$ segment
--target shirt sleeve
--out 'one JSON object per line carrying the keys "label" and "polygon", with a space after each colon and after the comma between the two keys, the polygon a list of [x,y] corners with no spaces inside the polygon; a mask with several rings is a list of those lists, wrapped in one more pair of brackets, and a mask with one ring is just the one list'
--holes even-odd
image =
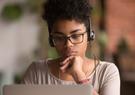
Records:
{"label": "shirt sleeve", "polygon": [[120,95],[120,78],[118,69],[115,64],[111,63],[113,64],[111,64],[107,66],[106,67],[105,71],[104,72],[103,80],[102,81],[102,85],[100,89],[100,94],[98,95]]}
{"label": "shirt sleeve", "polygon": [[37,79],[36,75],[37,77],[36,70],[36,63],[34,61],[28,68],[25,73],[22,79],[21,83],[24,84],[36,84],[37,80]]}

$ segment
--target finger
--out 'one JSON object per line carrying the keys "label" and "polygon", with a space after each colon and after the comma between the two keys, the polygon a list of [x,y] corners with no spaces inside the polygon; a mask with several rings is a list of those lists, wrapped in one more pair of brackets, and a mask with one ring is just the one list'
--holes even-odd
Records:
{"label": "finger", "polygon": [[69,62],[65,64],[61,67],[59,68],[62,70],[66,69],[69,65]]}
{"label": "finger", "polygon": [[74,56],[70,56],[68,57],[64,60],[64,61],[59,64],[62,65],[63,65],[70,61],[73,57]]}

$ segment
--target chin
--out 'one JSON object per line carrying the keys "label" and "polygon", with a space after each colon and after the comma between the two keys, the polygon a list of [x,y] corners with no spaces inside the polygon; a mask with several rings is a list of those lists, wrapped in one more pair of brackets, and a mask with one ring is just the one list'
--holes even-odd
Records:
{"label": "chin", "polygon": [[77,53],[68,53],[63,55],[64,57],[75,56],[81,56]]}

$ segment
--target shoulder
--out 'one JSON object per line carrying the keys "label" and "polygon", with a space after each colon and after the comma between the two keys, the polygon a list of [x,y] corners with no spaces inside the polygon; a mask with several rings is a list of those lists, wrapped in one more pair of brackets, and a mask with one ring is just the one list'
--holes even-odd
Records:
{"label": "shoulder", "polygon": [[100,91],[98,91],[102,94],[109,95],[119,95],[120,89],[119,91],[120,87],[120,80],[119,71],[117,67],[114,63],[102,61],[100,61],[100,62],[97,69],[97,75]]}
{"label": "shoulder", "polygon": [[28,68],[29,69],[38,69],[47,68],[47,60],[49,59],[43,59],[41,60],[37,60],[32,62]]}
{"label": "shoulder", "polygon": [[39,77],[42,76],[43,76],[44,73],[45,75],[48,69],[47,68],[47,62],[46,64],[47,60],[44,59],[44,60],[33,61],[27,69],[23,76],[22,81],[22,83],[29,84],[37,83],[39,81]]}
{"label": "shoulder", "polygon": [[100,62],[97,69],[98,72],[97,72],[100,80],[102,80],[102,82],[106,82],[109,81],[117,79],[115,78],[119,79],[119,71],[117,67],[114,63],[104,61],[100,61]]}
{"label": "shoulder", "polygon": [[28,67],[25,73],[25,75],[35,75],[43,72],[47,72],[48,68],[47,70],[48,66],[47,68],[47,59],[45,59],[41,60],[33,61]]}
{"label": "shoulder", "polygon": [[118,70],[117,66],[113,63],[104,61],[100,61],[99,64],[99,68],[100,70],[105,72],[105,71],[109,72],[113,72],[118,71]]}

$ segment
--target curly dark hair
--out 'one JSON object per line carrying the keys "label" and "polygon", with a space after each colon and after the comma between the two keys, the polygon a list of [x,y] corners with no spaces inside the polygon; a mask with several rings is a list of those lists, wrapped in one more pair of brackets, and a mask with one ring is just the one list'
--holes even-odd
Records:
{"label": "curly dark hair", "polygon": [[47,0],[44,5],[43,15],[43,19],[47,21],[48,26],[49,30],[50,33],[51,31],[51,29],[54,23],[57,21],[62,19],[73,20],[73,19],[81,23],[84,23],[86,27],[87,30],[90,26],[89,25],[89,19],[91,15],[91,7],[89,1],[90,0]]}

